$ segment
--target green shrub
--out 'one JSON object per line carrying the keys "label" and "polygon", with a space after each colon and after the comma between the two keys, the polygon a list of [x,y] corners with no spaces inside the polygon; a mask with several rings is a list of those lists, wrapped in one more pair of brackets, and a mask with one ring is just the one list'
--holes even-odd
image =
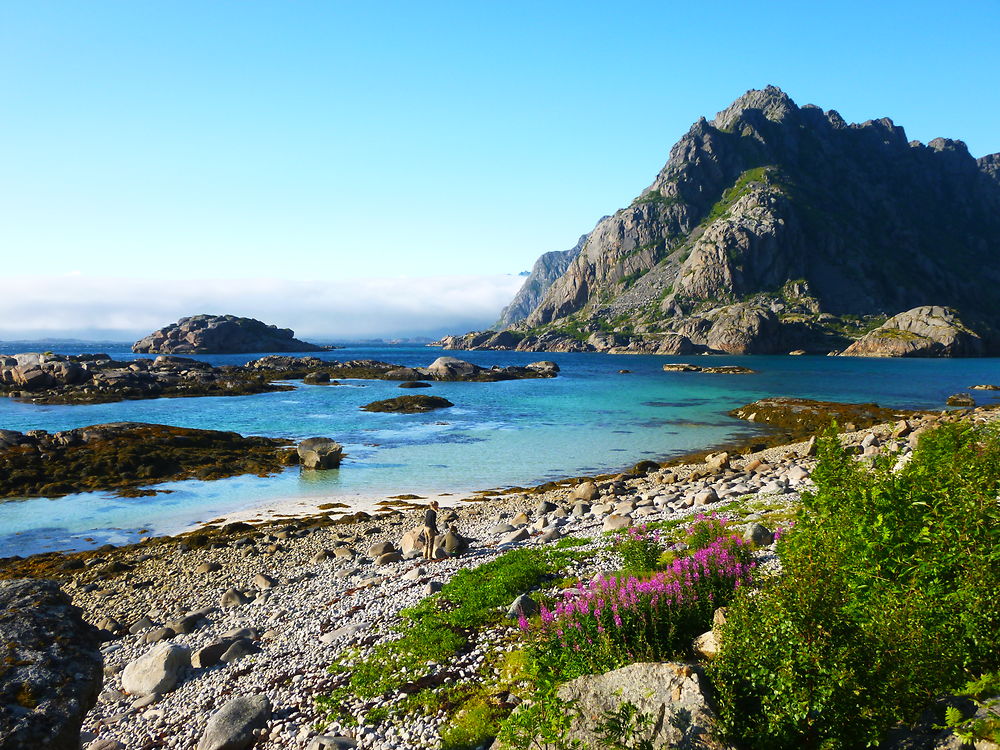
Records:
{"label": "green shrub", "polygon": [[636,572],[651,571],[656,569],[663,549],[660,543],[658,531],[648,529],[644,526],[628,528],[616,535],[613,549],[621,556],[624,570],[628,572]]}
{"label": "green shrub", "polygon": [[693,549],[698,550],[707,548],[718,539],[728,535],[727,525],[729,521],[714,514],[707,515],[699,514],[692,525],[685,532],[686,543]]}
{"label": "green shrub", "polygon": [[895,456],[884,457],[870,469],[850,458],[832,433],[819,441],[820,462],[813,473],[817,491],[806,495],[794,530],[778,543],[785,573],[753,595],[741,595],[733,605],[722,633],[722,651],[710,670],[721,702],[720,717],[733,738],[752,748],[852,748],[874,744],[895,721],[912,719],[935,695],[955,689],[972,676],[997,668],[1000,656],[1000,510],[1000,439],[995,429],[950,425],[925,433],[910,463],[894,472]]}

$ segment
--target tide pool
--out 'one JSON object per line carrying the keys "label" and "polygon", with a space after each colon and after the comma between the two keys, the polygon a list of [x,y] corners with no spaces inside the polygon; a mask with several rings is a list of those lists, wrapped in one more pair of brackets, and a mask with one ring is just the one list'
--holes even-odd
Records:
{"label": "tide pool", "polygon": [[[192,480],[156,486],[174,492],[151,497],[122,499],[103,492],[56,498],[0,501],[0,556],[135,540],[141,533],[170,533],[239,509],[296,501],[341,501],[353,505],[396,494],[464,493],[481,489],[532,484],[557,478],[624,469],[643,459],[664,459],[730,440],[757,428],[727,416],[727,411],[764,396],[779,395],[852,402],[873,402],[892,407],[944,408],[945,397],[977,383],[1000,382],[1000,360],[891,360],[820,357],[670,357],[627,355],[499,352],[444,352],[432,347],[351,347],[318,354],[325,360],[376,359],[407,365],[425,365],[445,353],[485,366],[523,364],[545,358],[557,362],[562,370],[558,378],[487,383],[437,383],[419,393],[444,396],[457,406],[416,416],[361,412],[360,405],[408,393],[387,381],[345,381],[341,386],[297,386],[295,391],[235,397],[164,399],[81,406],[43,406],[0,400],[0,428],[59,430],[112,421],[141,421],[296,439],[326,435],[344,444],[348,455],[339,471],[309,472],[293,468],[269,478],[246,476],[210,482]],[[741,364],[759,371],[754,375],[711,375],[662,372],[663,363],[682,361],[716,364]],[[89,347],[55,348],[50,344],[2,343],[0,353],[50,350],[78,354]],[[257,355],[199,356],[214,364],[242,364]],[[138,358],[125,347],[98,347],[117,359]],[[978,403],[991,403],[1000,395],[977,390]]]}

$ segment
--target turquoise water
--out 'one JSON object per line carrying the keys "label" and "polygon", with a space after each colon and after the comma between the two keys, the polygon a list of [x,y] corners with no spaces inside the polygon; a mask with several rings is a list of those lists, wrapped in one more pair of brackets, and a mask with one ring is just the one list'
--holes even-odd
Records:
{"label": "turquoise water", "polygon": [[[694,361],[715,364],[739,363],[759,370],[757,375],[733,376],[662,372],[662,364],[691,358],[623,355],[496,352],[447,352],[481,365],[522,364],[544,358],[556,361],[563,370],[558,378],[494,383],[438,383],[423,392],[450,398],[456,407],[420,415],[372,414],[358,410],[365,403],[402,394],[395,382],[347,380],[343,386],[298,386],[295,391],[237,397],[165,399],[82,406],[39,406],[0,399],[0,428],[58,430],[110,421],[142,421],[289,438],[329,436],[345,445],[348,456],[338,471],[306,472],[293,468],[270,478],[240,477],[212,482],[188,481],[158,485],[175,492],[144,498],[121,499],[104,492],[58,498],[0,502],[0,556],[134,540],[142,530],[166,534],[238,509],[292,500],[359,502],[361,498],[409,493],[457,492],[523,484],[628,467],[645,458],[661,459],[704,448],[749,432],[754,427],[725,415],[728,410],[770,394],[855,402],[872,401],[895,407],[942,407],[947,396],[977,383],[1000,382],[1000,360],[888,360],[820,357],[697,357]],[[425,365],[444,352],[429,347],[355,347],[319,354],[326,359],[372,358],[408,365]],[[200,357],[215,364],[242,364],[253,356],[228,355]],[[0,343],[0,354],[53,346]],[[136,358],[124,347],[98,347],[116,358]],[[988,392],[975,392],[980,404],[997,397]],[[53,350],[77,354],[88,347],[76,346]]]}

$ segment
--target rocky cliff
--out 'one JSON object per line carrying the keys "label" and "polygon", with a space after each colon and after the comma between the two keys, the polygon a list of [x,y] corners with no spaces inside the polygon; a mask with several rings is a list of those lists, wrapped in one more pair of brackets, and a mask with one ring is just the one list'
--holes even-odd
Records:
{"label": "rocky cliff", "polygon": [[697,349],[735,353],[776,353],[798,348],[820,353],[843,348],[896,313],[925,306],[950,307],[993,348],[1000,307],[1000,154],[974,159],[961,141],[938,138],[927,144],[908,141],[903,129],[886,118],[848,125],[836,111],[797,105],[776,86],[747,92],[712,120],[699,119],[672,149],[666,165],[632,204],[601,221],[565,272],[550,287],[526,320],[507,333],[517,339],[511,348],[538,348],[555,337],[565,347],[652,350],[680,335]]}
{"label": "rocky cliff", "polygon": [[320,351],[327,348],[294,339],[294,331],[266,324],[256,319],[226,315],[196,315],[183,318],[150,334],[133,345],[132,352],[164,354],[284,352]]}
{"label": "rocky cliff", "polygon": [[538,305],[554,282],[566,272],[571,262],[579,255],[590,235],[589,233],[581,236],[574,247],[564,251],[554,251],[543,254],[534,264],[530,273],[512,301],[502,311],[496,327],[500,329],[506,328],[526,319]]}

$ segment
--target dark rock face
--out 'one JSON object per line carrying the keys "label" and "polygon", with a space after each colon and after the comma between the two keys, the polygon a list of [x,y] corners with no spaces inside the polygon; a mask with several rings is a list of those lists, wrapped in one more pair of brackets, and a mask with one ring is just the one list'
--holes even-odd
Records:
{"label": "dark rock face", "polygon": [[300,341],[294,338],[294,332],[290,329],[281,329],[251,318],[233,316],[196,315],[184,318],[152,333],[134,344],[132,348],[134,352],[170,354],[211,353],[294,352],[322,351],[324,347]]}
{"label": "dark rock face", "polygon": [[982,356],[986,350],[983,338],[960,321],[955,310],[936,306],[925,306],[910,310],[892,317],[879,327],[861,337],[842,352],[842,356],[894,357],[957,357]]}
{"label": "dark rock face", "polygon": [[82,620],[79,611],[53,580],[0,580],[0,641],[5,652],[0,665],[0,745],[6,750],[77,750],[80,746],[80,728],[85,714],[95,704],[102,685],[103,677],[99,631]]}
{"label": "dark rock face", "polygon": [[371,412],[412,413],[421,413],[441,408],[445,408],[455,406],[448,400],[440,397],[416,395],[414,396],[404,396],[373,402],[362,407],[363,410]]}
{"label": "dark rock face", "polygon": [[[777,87],[748,92],[712,120],[699,119],[672,149],[668,161],[651,185],[629,206],[600,222],[563,275],[552,284],[534,311],[509,333],[521,334],[516,347],[591,346],[585,335],[610,329],[629,338],[625,346],[648,351],[650,334],[675,333],[687,337],[696,349],[734,353],[774,353],[800,349],[818,353],[843,349],[881,318],[922,306],[954,307],[971,328],[999,327],[1000,305],[1000,154],[974,159],[960,140],[936,139],[927,144],[908,142],[904,130],[887,118],[849,125],[835,111],[797,105]],[[486,342],[471,340],[457,343],[478,349]],[[944,356],[966,356],[958,349]],[[998,346],[991,336],[989,352]]]}

